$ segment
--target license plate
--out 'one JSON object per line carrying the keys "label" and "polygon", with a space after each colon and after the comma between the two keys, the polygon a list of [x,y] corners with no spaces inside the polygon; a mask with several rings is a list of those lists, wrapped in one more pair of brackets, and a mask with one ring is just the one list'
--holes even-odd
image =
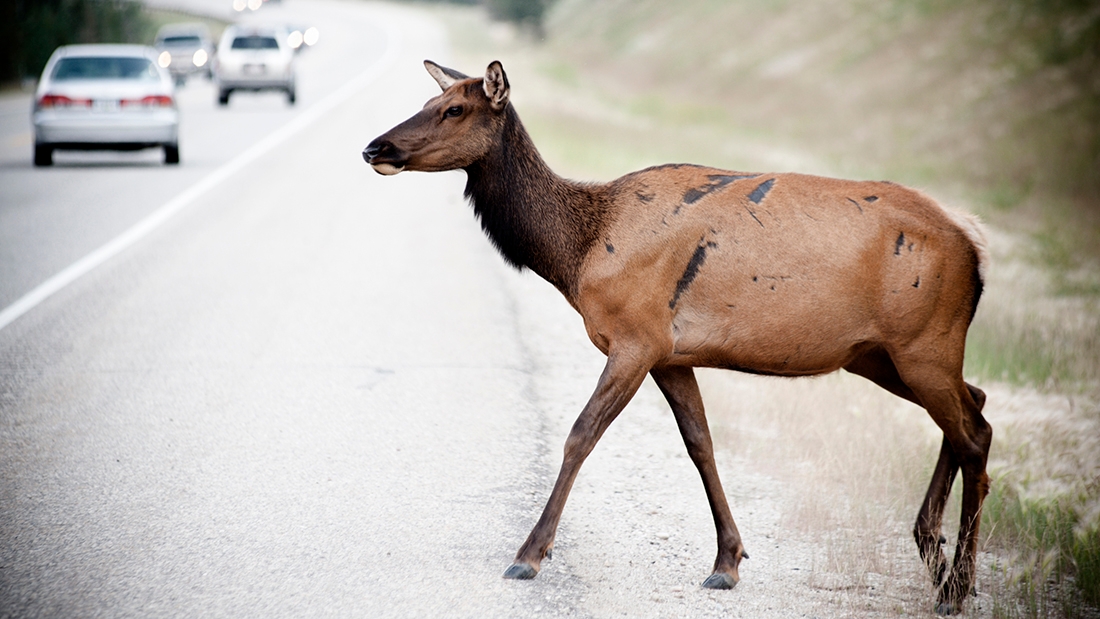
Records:
{"label": "license plate", "polygon": [[93,103],[92,110],[98,112],[113,112],[118,110],[120,106],[119,101],[111,99],[113,100],[94,100]]}
{"label": "license plate", "polygon": [[266,73],[266,66],[262,64],[245,64],[243,67],[243,73],[250,75],[258,75]]}

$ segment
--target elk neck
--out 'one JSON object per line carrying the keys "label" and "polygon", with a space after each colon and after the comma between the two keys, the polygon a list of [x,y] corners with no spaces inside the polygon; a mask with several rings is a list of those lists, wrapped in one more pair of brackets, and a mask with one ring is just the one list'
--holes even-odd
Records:
{"label": "elk neck", "polygon": [[571,301],[575,297],[578,275],[585,255],[601,235],[608,203],[604,186],[572,182],[555,174],[541,157],[511,104],[504,111],[504,122],[498,142],[489,154],[467,167],[466,197],[470,200],[483,229],[508,263],[520,269],[529,268],[554,285]]}

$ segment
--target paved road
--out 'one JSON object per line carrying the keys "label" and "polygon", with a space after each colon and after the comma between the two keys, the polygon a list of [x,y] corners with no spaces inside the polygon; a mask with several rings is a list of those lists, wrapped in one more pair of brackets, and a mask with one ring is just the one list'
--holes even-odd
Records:
{"label": "paved road", "polygon": [[[111,239],[266,136],[327,97],[350,79],[377,64],[391,46],[401,47],[389,38],[401,35],[360,7],[332,2],[304,2],[291,0],[243,17],[255,21],[283,21],[316,25],[322,33],[318,46],[299,55],[299,102],[290,107],[278,93],[236,94],[227,109],[217,106],[213,84],[202,79],[193,79],[177,92],[181,115],[181,167],[164,167],[159,149],[130,153],[58,151],[54,168],[34,169],[31,164],[32,136],[30,124],[31,97],[29,93],[0,96],[0,308],[6,307],[44,280]],[[153,4],[172,6],[189,5],[226,19],[235,18],[228,2],[152,0]]]}
{"label": "paved road", "polygon": [[424,57],[448,60],[441,25],[406,9],[365,3],[286,0],[280,11],[308,10],[321,26],[323,44],[303,59],[301,111],[286,109],[280,97],[235,100],[228,111],[214,110],[212,89],[198,82],[184,89],[184,164],[177,171],[159,168],[153,155],[65,155],[54,170],[35,171],[6,120],[0,176],[0,274],[5,304],[193,186],[383,57],[389,59],[374,81],[200,195],[170,220],[0,330],[0,617],[250,617],[773,616],[778,607],[793,615],[816,608],[814,599],[781,600],[798,572],[797,544],[771,544],[781,515],[773,499],[783,491],[720,453],[729,495],[753,558],[734,593],[699,590],[713,560],[713,528],[700,484],[655,388],[648,384],[596,449],[578,480],[559,533],[555,555],[535,581],[518,583],[499,578],[540,511],[555,474],[565,433],[598,377],[603,358],[585,340],[580,320],[550,286],[504,267],[461,199],[462,173],[377,176],[358,157],[368,140],[417,109],[436,87],[419,66]]}

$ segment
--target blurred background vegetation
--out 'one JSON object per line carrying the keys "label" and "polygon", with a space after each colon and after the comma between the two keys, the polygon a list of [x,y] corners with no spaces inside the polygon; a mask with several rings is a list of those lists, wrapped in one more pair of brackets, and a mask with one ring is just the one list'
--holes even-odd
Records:
{"label": "blurred background vegetation", "polygon": [[106,42],[121,43],[148,43],[148,20],[140,3],[132,0],[0,0],[0,84],[31,78],[37,78],[50,55],[59,45]]}

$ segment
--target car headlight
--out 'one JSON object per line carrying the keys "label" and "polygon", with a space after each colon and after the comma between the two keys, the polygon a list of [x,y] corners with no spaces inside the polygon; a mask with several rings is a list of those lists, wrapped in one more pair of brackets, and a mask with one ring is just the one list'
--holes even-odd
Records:
{"label": "car headlight", "polygon": [[303,36],[303,42],[308,46],[312,46],[316,44],[319,39],[319,30],[315,27],[309,27],[305,32]]}
{"label": "car headlight", "polygon": [[206,51],[202,49],[198,49],[193,55],[192,60],[193,64],[197,67],[202,67],[207,63],[208,59],[208,55]]}
{"label": "car headlight", "polygon": [[303,41],[303,32],[296,30],[289,34],[287,41],[290,48],[293,49],[298,49],[302,45]]}
{"label": "car headlight", "polygon": [[168,68],[171,63],[171,54],[167,51],[162,51],[158,57],[158,63],[160,67],[164,68]]}

